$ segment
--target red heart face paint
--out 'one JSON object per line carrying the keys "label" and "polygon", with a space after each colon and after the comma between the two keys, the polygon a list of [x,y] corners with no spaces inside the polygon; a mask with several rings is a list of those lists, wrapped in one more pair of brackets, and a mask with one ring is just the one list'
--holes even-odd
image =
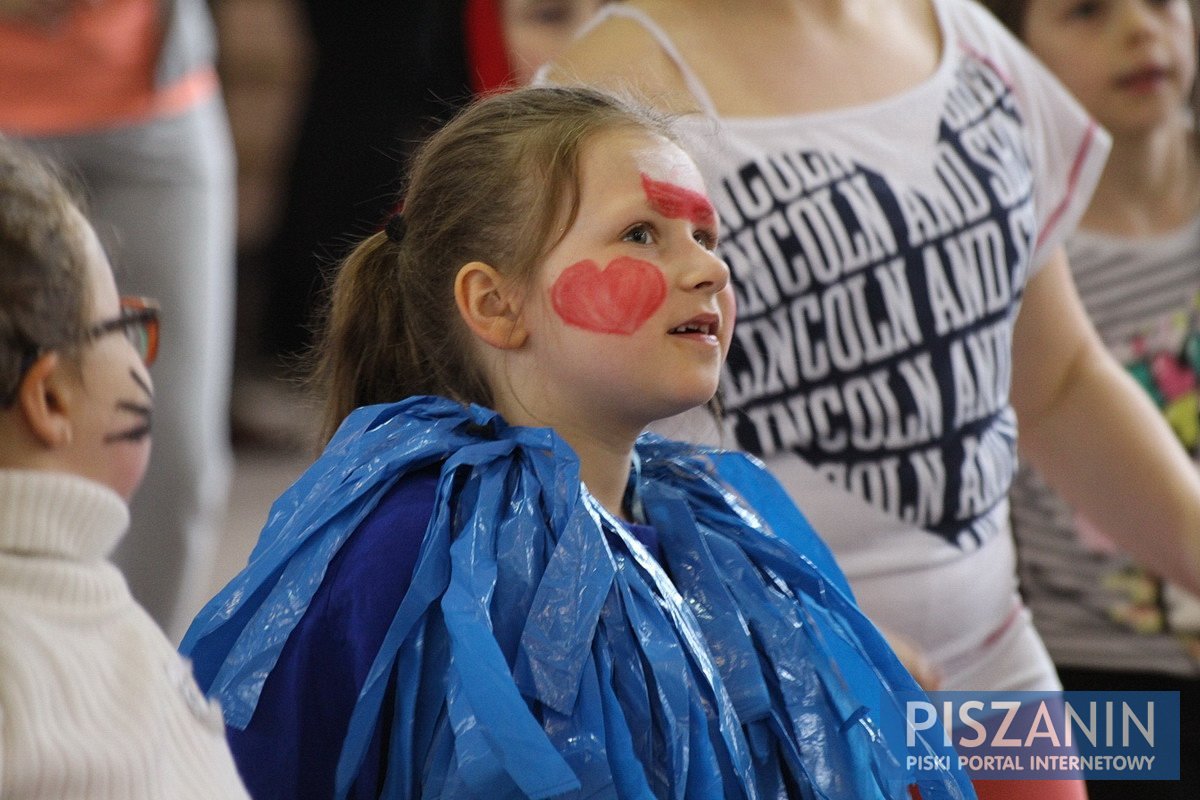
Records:
{"label": "red heart face paint", "polygon": [[592,259],[577,262],[562,272],[551,288],[551,299],[554,310],[568,325],[599,333],[629,335],[638,329],[661,305],[666,295],[666,282],[660,270],[650,262],[623,256],[612,260],[602,271]]}
{"label": "red heart face paint", "polygon": [[153,394],[148,384],[136,371],[130,370],[130,375],[145,397],[137,401],[123,400],[118,400],[115,407],[124,415],[132,420],[125,429],[105,435],[104,441],[107,445],[116,442],[137,442],[149,437],[151,433],[151,423],[153,412],[152,402]]}
{"label": "red heart face paint", "polygon": [[716,216],[712,204],[704,194],[667,182],[657,181],[642,173],[642,185],[648,200],[655,211],[670,219],[687,219],[699,227],[710,227],[715,224]]}

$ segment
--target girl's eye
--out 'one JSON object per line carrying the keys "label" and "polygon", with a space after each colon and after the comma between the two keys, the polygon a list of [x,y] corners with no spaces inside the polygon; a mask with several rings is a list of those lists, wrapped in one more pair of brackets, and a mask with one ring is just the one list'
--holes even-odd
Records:
{"label": "girl's eye", "polygon": [[718,238],[713,232],[705,230],[698,230],[693,233],[694,240],[707,250],[711,251],[715,250],[719,242]]}
{"label": "girl's eye", "polygon": [[648,245],[654,243],[654,235],[653,230],[649,224],[645,223],[637,223],[626,230],[622,237],[623,241],[629,241],[637,244]]}
{"label": "girl's eye", "polygon": [[563,0],[527,0],[522,4],[517,6],[516,16],[519,20],[541,26],[559,28],[567,35],[577,11],[574,7],[574,3]]}
{"label": "girl's eye", "polygon": [[1097,0],[1080,0],[1082,1],[1070,5],[1067,11],[1067,17],[1077,19],[1088,19],[1093,18],[1102,12],[1102,3]]}

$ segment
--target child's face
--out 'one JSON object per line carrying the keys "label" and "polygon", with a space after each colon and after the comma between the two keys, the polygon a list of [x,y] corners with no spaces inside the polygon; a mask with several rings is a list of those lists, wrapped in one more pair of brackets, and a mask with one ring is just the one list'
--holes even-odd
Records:
{"label": "child's face", "polygon": [[501,6],[506,46],[515,81],[519,85],[527,84],[539,66],[553,59],[570,40],[573,35],[599,8],[606,0],[503,0]]}
{"label": "child's face", "polygon": [[[74,410],[71,456],[78,472],[108,486],[127,500],[131,498],[144,475],[150,452],[150,420],[153,403],[151,378],[132,342],[118,330],[97,337],[81,345],[79,357],[81,378]],[[82,231],[91,291],[89,327],[121,316],[120,302],[109,262],[92,228],[79,216],[77,220]]]}
{"label": "child's face", "polygon": [[1029,0],[1024,32],[1027,45],[1064,83],[1102,125],[1117,135],[1146,133],[1177,115],[1188,99],[1196,68],[1196,43],[1188,0]]}
{"label": "child's face", "polygon": [[732,333],[735,313],[727,266],[713,254],[718,232],[716,215],[694,162],[679,148],[665,139],[642,132],[607,133],[586,144],[581,155],[579,212],[576,221],[543,264],[535,280],[533,296],[525,308],[536,377],[543,384],[534,391],[552,403],[541,418],[558,425],[565,413],[640,428],[648,423],[704,403],[713,396]]}

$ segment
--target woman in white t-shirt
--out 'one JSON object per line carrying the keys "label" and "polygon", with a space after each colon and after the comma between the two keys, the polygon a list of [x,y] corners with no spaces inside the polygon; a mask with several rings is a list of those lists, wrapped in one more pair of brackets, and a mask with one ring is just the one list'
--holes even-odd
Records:
{"label": "woman in white t-shirt", "polygon": [[[541,79],[638,90],[657,104],[684,114],[682,125],[722,219],[721,254],[731,266],[739,307],[738,328],[723,378],[727,436],[766,461],[831,545],[865,610],[903,646],[906,640],[927,660],[911,662],[915,673],[942,689],[1055,689],[1054,669],[1018,596],[1006,495],[1016,464],[1016,420],[1022,418],[1021,453],[1043,469],[1073,501],[1110,525],[1138,555],[1192,588],[1200,587],[1200,483],[1157,413],[1096,337],[1076,296],[1062,244],[1085,209],[1108,150],[1108,138],[1049,72],[981,7],[963,0],[881,0],[851,4],[788,0],[739,5],[707,0],[635,0],[606,7],[577,43]],[[672,429],[674,435],[704,436],[691,419]],[[1045,788],[1067,792],[1082,790],[1069,781]]]}

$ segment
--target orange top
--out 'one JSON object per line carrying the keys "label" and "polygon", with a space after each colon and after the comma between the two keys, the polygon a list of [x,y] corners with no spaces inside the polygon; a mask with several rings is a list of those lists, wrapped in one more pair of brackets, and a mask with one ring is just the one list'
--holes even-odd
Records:
{"label": "orange top", "polygon": [[166,87],[155,86],[154,78],[162,33],[157,0],[107,0],[94,4],[75,4],[72,11],[53,27],[0,21],[0,129],[12,134],[32,136],[70,133],[136,122],[180,112],[217,90],[217,78],[212,66],[199,69]]}

